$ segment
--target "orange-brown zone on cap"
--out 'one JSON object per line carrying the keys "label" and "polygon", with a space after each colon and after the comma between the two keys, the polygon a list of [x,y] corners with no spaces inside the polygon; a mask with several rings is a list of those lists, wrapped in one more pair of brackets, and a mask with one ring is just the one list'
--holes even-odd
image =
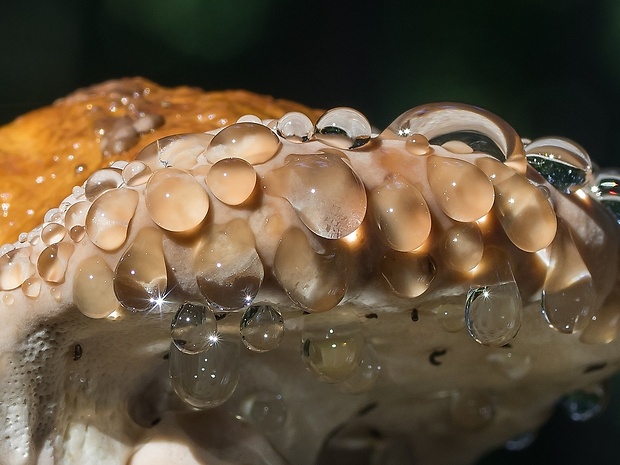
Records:
{"label": "orange-brown zone on cap", "polygon": [[[292,102],[239,90],[210,92],[190,87],[166,88],[142,78],[129,78],[107,82],[79,90],[47,107],[33,111],[0,128],[0,235],[0,244],[14,241],[19,233],[29,231],[38,224],[50,205],[58,205],[74,185],[81,185],[91,173],[118,160],[130,160],[150,142],[171,134],[204,132],[230,124],[242,115],[253,114],[263,119],[280,117],[287,112],[301,111],[315,120],[323,113]],[[104,154],[102,150],[102,135],[97,132],[98,126],[108,126],[124,117],[135,121],[146,115],[158,120],[163,116],[163,124],[120,146],[120,152]]]}

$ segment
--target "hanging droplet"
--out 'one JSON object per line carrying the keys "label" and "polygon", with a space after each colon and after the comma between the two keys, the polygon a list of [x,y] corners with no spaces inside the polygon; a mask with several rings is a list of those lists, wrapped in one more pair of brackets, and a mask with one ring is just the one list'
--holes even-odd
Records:
{"label": "hanging droplet", "polygon": [[28,246],[11,250],[0,257],[0,290],[11,290],[20,286],[29,278],[34,275],[36,269],[34,265],[30,260],[30,255],[32,252],[32,247]]}
{"label": "hanging droplet", "polygon": [[92,202],[105,192],[117,188],[123,184],[123,180],[120,171],[116,169],[109,168],[107,169],[102,169],[94,172],[86,181],[84,186],[86,199]]}
{"label": "hanging droplet", "polygon": [[477,220],[487,214],[493,206],[495,195],[493,186],[487,177],[482,171],[472,164],[459,159],[430,155],[428,158],[427,173],[429,185],[437,202],[444,213],[455,221],[470,222]]}
{"label": "hanging droplet", "polygon": [[26,297],[33,298],[37,298],[40,294],[41,289],[42,285],[42,280],[36,276],[32,276],[24,281],[24,282],[21,286],[22,291]]}
{"label": "hanging droplet", "polygon": [[508,351],[502,347],[501,352],[493,353],[487,356],[487,360],[492,363],[510,380],[520,380],[529,373],[532,365],[530,355],[526,354],[520,354]]}
{"label": "hanging droplet", "polygon": [[199,289],[203,296],[212,303],[224,309],[239,309],[250,305],[258,292],[264,276],[264,269],[255,247],[255,241],[253,232],[245,220],[238,218],[224,225],[212,225],[207,234],[203,236],[194,253],[193,267]]}
{"label": "hanging droplet", "polygon": [[342,382],[351,376],[358,367],[360,363],[364,346],[364,341],[362,335],[362,325],[354,311],[350,308],[342,307],[336,312],[306,315],[303,320],[302,341],[302,358],[314,372],[327,382]]}
{"label": "hanging droplet", "polygon": [[280,430],[285,426],[288,414],[288,408],[281,394],[264,391],[247,397],[241,404],[241,414],[243,418],[252,423],[257,430],[265,432],[265,434],[271,434]]}
{"label": "hanging droplet", "polygon": [[367,202],[365,187],[360,178],[342,158],[343,154],[336,151],[326,151],[321,154],[289,155],[284,166],[268,173],[263,179],[267,194],[285,197],[296,211],[302,222],[315,234],[328,239],[337,239],[347,236],[360,226],[366,214]]}
{"label": "hanging droplet", "polygon": [[239,205],[246,201],[250,196],[254,190],[257,180],[256,173],[252,165],[244,160],[237,158],[227,158],[219,161],[214,164],[206,175],[206,182],[214,195],[221,201],[229,205]]}
{"label": "hanging droplet", "polygon": [[579,145],[569,139],[553,137],[545,137],[533,141],[525,147],[527,162],[537,171],[552,185],[558,190],[568,193],[573,189],[580,187],[586,184],[592,174],[592,164],[588,153]]}
{"label": "hanging droplet", "polygon": [[238,338],[232,339],[219,335],[217,343],[206,352],[191,355],[183,353],[172,343],[170,350],[169,370],[173,388],[179,397],[188,404],[196,408],[202,409],[213,408],[223,404],[233,393],[238,383],[239,377],[239,357],[240,351]]}
{"label": "hanging droplet", "polygon": [[382,275],[394,293],[400,297],[407,298],[414,298],[419,296],[426,291],[434,279],[436,274],[436,268],[430,255],[422,253],[408,253],[393,251],[388,251],[382,259],[380,263],[380,270]]}
{"label": "hanging droplet", "polygon": [[291,299],[303,308],[318,312],[326,311],[336,306],[343,298],[348,287],[349,272],[346,251],[342,249],[336,244],[325,244],[329,249],[321,253],[316,253],[303,231],[293,227],[284,233],[277,248],[274,260],[274,272],[277,279]]}
{"label": "hanging droplet", "polygon": [[195,134],[188,134],[172,135],[159,139],[144,147],[136,157],[136,160],[146,164],[151,170],[155,172],[165,167],[173,167],[179,169],[189,170],[196,164],[198,156],[204,153],[213,136],[209,134],[197,133]]}
{"label": "hanging droplet", "polygon": [[617,285],[606,298],[602,305],[591,313],[588,323],[580,336],[580,341],[590,344],[607,344],[613,341],[616,337],[620,328],[620,289]]}
{"label": "hanging droplet", "polygon": [[132,161],[123,169],[122,174],[123,179],[127,185],[127,186],[132,187],[144,184],[146,183],[152,174],[152,170],[149,166],[144,163],[140,161]]}
{"label": "hanging droplet", "polygon": [[192,230],[202,223],[209,209],[209,200],[205,190],[191,174],[174,168],[167,168],[154,173],[148,181],[145,192],[146,206],[152,220],[163,229],[174,232],[186,232]]}
{"label": "hanging droplet", "polygon": [[448,332],[458,332],[465,328],[465,312],[462,305],[450,304],[444,304],[437,307],[434,311],[435,314],[439,323],[444,330]]}
{"label": "hanging droplet", "polygon": [[413,134],[408,137],[405,143],[405,149],[410,153],[414,155],[420,156],[427,155],[431,154],[433,151],[427,138],[420,134]]}
{"label": "hanging droplet", "polygon": [[306,142],[313,136],[314,130],[314,126],[311,120],[305,114],[298,112],[291,112],[287,113],[279,119],[276,125],[276,129],[279,135],[283,138],[293,142]]}
{"label": "hanging droplet", "polygon": [[529,182],[527,178],[516,173],[500,162],[491,158],[481,158],[476,161],[477,166],[484,171],[494,185],[496,194],[495,211],[502,227],[511,241],[519,248],[527,252],[536,252],[548,246],[555,236],[557,227],[557,219],[553,208],[542,192]]}
{"label": "hanging droplet", "polygon": [[284,335],[284,321],[282,316],[276,309],[269,305],[250,306],[244,313],[240,325],[240,333],[245,346],[249,349],[256,352],[264,352],[272,350],[278,347]]}
{"label": "hanging droplet", "polygon": [[42,228],[41,233],[41,239],[45,245],[51,245],[60,242],[65,236],[67,231],[64,226],[58,223],[48,223]]}
{"label": "hanging droplet", "polygon": [[376,222],[385,239],[392,249],[405,252],[418,248],[430,236],[431,226],[431,218],[429,208],[422,194],[414,187],[410,185],[399,176],[393,176],[370,193],[370,201]]}
{"label": "hanging droplet", "polygon": [[370,343],[366,343],[362,351],[361,360],[359,364],[350,377],[340,384],[339,388],[343,391],[350,394],[357,394],[371,390],[376,383],[381,371],[381,367],[378,356],[376,351]]}
{"label": "hanging droplet", "polygon": [[162,303],[167,285],[167,274],[162,242],[162,234],[156,229],[147,227],[140,230],[131,245],[120,259],[115,270],[113,284],[116,297],[124,308],[131,311],[144,311],[149,310]]}
{"label": "hanging droplet", "polygon": [[211,308],[207,305],[197,302],[185,302],[179,308],[172,320],[171,327],[171,337],[177,349],[186,354],[200,354],[210,349],[218,340],[216,319]]}
{"label": "hanging droplet", "polygon": [[92,256],[83,260],[77,267],[73,282],[73,300],[75,305],[81,313],[88,317],[97,319],[106,317],[118,309],[118,302],[115,295],[113,285],[113,272],[102,257]]}
{"label": "hanging droplet", "polygon": [[221,130],[213,139],[210,144],[206,153],[207,160],[213,164],[222,159],[227,158],[240,158],[253,165],[264,163],[272,158],[278,151],[281,144],[277,135],[269,128],[261,124],[247,122],[233,124]]}
{"label": "hanging droplet", "polygon": [[496,411],[495,402],[493,398],[489,393],[482,391],[477,391],[467,390],[460,392],[455,392],[452,397],[451,402],[451,416],[453,423],[457,426],[469,431],[479,431],[489,426],[495,417]]}
{"label": "hanging droplet", "polygon": [[78,226],[85,226],[87,214],[90,207],[92,203],[85,201],[79,201],[70,206],[65,213],[64,222],[66,229],[70,231],[73,227]]}
{"label": "hanging droplet", "polygon": [[343,107],[340,107],[329,110],[320,117],[316,124],[316,138],[327,144],[340,149],[353,149],[361,146],[370,141],[372,130],[370,124],[363,114],[351,108]]}
{"label": "hanging droplet", "polygon": [[483,240],[481,232],[478,226],[474,223],[457,224],[448,229],[445,234],[443,255],[447,263],[453,268],[458,271],[467,272],[473,269],[480,263],[483,253]]}
{"label": "hanging droplet", "polygon": [[606,206],[620,224],[620,172],[613,170],[602,170],[598,175],[591,188],[591,192],[594,194],[597,201]]}
{"label": "hanging droplet", "polygon": [[577,422],[585,422],[601,414],[609,403],[610,393],[609,387],[607,383],[599,383],[583,389],[578,390],[568,395],[561,401],[561,405],[570,419]]}
{"label": "hanging droplet", "polygon": [[53,244],[45,248],[40,254],[37,261],[37,270],[42,279],[50,283],[63,283],[64,281],[69,259],[73,253],[74,249],[74,245],[68,242],[61,242],[63,243]]}
{"label": "hanging droplet", "polygon": [[133,217],[139,201],[139,196],[136,191],[125,188],[120,188],[113,190],[107,191],[97,198],[88,211],[86,219],[86,231],[91,241],[98,247],[104,250],[108,251],[117,249],[123,245],[126,241],[129,224]]}
{"label": "hanging droplet", "polygon": [[587,322],[587,318],[595,304],[595,295],[592,278],[573,240],[569,227],[562,220],[558,225],[557,234],[551,245],[550,259],[545,280],[543,287],[541,304],[543,313],[551,327],[562,333],[571,333],[583,328]]}

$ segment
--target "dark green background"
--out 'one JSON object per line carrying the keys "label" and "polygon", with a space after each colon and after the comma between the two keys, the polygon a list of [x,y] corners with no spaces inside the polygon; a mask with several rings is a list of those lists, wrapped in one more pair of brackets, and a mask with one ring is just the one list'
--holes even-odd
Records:
{"label": "dark green background", "polygon": [[[25,0],[17,2],[3,2],[0,8],[0,125],[31,109],[42,106],[82,86],[117,77],[141,75],[166,85],[190,84],[208,89],[242,88],[299,101],[315,107],[352,106],[362,111],[376,127],[384,127],[406,109],[430,101],[460,101],[484,107],[507,119],[522,136],[564,135],[582,144],[599,164],[619,166],[618,139],[620,96],[620,0],[474,0],[354,2],[318,1],[163,0],[139,1],[110,0],[68,1]],[[620,452],[619,402],[615,401],[606,415],[585,425],[568,423],[560,414],[542,430],[539,441],[523,453],[496,453],[482,464],[617,464]]]}

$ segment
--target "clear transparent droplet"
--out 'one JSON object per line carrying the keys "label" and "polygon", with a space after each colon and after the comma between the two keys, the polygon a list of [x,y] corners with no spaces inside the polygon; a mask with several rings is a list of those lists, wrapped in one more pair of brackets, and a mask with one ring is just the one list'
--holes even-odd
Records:
{"label": "clear transparent droplet", "polygon": [[29,278],[34,275],[36,268],[34,264],[30,261],[30,256],[32,252],[32,247],[28,246],[11,250],[0,257],[0,290],[11,290],[20,286]]}
{"label": "clear transparent droplet", "polygon": [[246,122],[229,125],[217,133],[209,145],[206,155],[208,161],[213,164],[222,159],[227,158],[239,158],[244,160],[253,165],[264,163],[274,157],[280,148],[281,142],[277,135],[269,128],[261,124]]}
{"label": "clear transparent droplet", "polygon": [[206,176],[206,182],[214,195],[221,201],[229,205],[239,205],[246,201],[251,195],[255,188],[257,181],[256,173],[252,165],[244,160],[237,158],[229,158],[220,160],[213,165]]}
{"label": "clear transparent droplet", "polygon": [[85,201],[78,201],[69,207],[65,213],[64,222],[66,229],[70,231],[74,226],[85,226],[87,214],[90,207],[92,203]]}
{"label": "clear transparent droplet", "polygon": [[188,170],[192,168],[196,163],[198,157],[206,151],[206,148],[213,138],[210,134],[197,133],[195,134],[182,134],[169,136],[159,139],[144,147],[136,157],[136,160],[146,164],[151,170],[155,172],[165,167],[171,167]]}
{"label": "clear transparent droplet", "polygon": [[40,294],[41,289],[42,285],[42,280],[36,276],[32,276],[24,281],[24,282],[21,286],[22,291],[26,297],[33,298],[37,298]]}
{"label": "clear transparent droplet", "polygon": [[370,124],[363,114],[351,108],[343,107],[339,107],[330,110],[320,117],[316,124],[316,137],[325,143],[334,147],[344,149],[351,149],[359,147],[370,141],[372,129]]}
{"label": "clear transparent droplet", "polygon": [[256,352],[265,352],[275,349],[280,343],[284,335],[284,321],[282,316],[276,309],[269,305],[250,306],[244,313],[240,325],[240,333],[245,346],[249,349]]}
{"label": "clear transparent droplet", "polygon": [[199,354],[210,349],[218,341],[216,319],[211,308],[207,304],[203,304],[198,302],[185,302],[179,308],[172,320],[171,325],[171,337],[175,346],[182,352],[186,354]]}
{"label": "clear transparent droplet", "polygon": [[41,278],[47,282],[52,283],[63,283],[64,281],[69,259],[73,253],[74,249],[74,244],[67,242],[53,244],[45,248],[40,254],[37,261],[37,270]]}
{"label": "clear transparent droplet", "polygon": [[95,172],[87,179],[84,186],[86,199],[92,202],[102,194],[107,191],[117,188],[123,184],[123,180],[120,171],[116,169],[109,168],[107,169],[102,169]]}
{"label": "clear transparent droplet", "polygon": [[132,187],[144,184],[146,183],[152,174],[152,170],[149,166],[144,163],[140,161],[133,161],[123,168],[122,175],[123,179],[127,185],[127,186]]}
{"label": "clear transparent droplet", "polygon": [[370,343],[365,343],[362,351],[360,363],[351,376],[339,385],[339,388],[346,393],[357,394],[369,391],[374,387],[381,373],[381,366],[377,352]]}
{"label": "clear transparent droplet", "polygon": [[428,155],[434,151],[430,146],[428,139],[424,136],[420,134],[413,134],[408,137],[405,143],[405,147],[408,152],[414,155],[421,156]]}
{"label": "clear transparent droplet", "polygon": [[242,401],[241,406],[241,415],[259,430],[269,434],[280,431],[285,426],[288,414],[288,407],[282,395],[276,393],[265,391],[249,396]]}
{"label": "clear transparent droplet", "polygon": [[314,126],[309,117],[302,113],[298,112],[291,112],[287,113],[279,119],[276,125],[276,129],[279,135],[283,138],[293,142],[306,142],[313,136],[314,130]]}
{"label": "clear transparent droplet", "polygon": [[44,225],[41,231],[40,236],[43,243],[47,245],[51,245],[60,242],[65,236],[67,232],[66,228],[62,225],[58,223],[49,223]]}
{"label": "clear transparent droplet", "polygon": [[438,308],[434,311],[436,315],[439,323],[444,330],[448,332],[458,332],[465,328],[465,312],[462,305],[450,304],[444,304],[437,307]]}
{"label": "clear transparent droplet", "polygon": [[608,404],[610,396],[610,391],[607,383],[599,383],[583,389],[578,390],[566,396],[561,402],[562,407],[570,419],[577,422],[585,422],[599,415],[604,411]]}
{"label": "clear transparent droplet", "polygon": [[109,251],[117,249],[125,243],[127,236],[129,225],[135,213],[139,200],[139,196],[136,191],[125,188],[120,188],[107,191],[100,195],[90,207],[86,219],[86,232],[93,243],[98,247],[104,250]]}
{"label": "clear transparent droplet", "polygon": [[113,272],[102,257],[92,256],[81,261],[77,267],[73,282],[73,300],[75,305],[81,313],[90,318],[105,318],[120,307],[119,306],[113,288]]}

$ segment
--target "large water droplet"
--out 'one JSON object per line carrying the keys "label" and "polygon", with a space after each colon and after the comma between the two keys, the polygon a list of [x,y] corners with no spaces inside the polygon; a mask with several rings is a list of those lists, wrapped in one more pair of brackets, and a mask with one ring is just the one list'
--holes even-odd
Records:
{"label": "large water droplet", "polygon": [[493,205],[495,197],[493,186],[487,177],[482,171],[472,164],[459,159],[429,155],[428,160],[428,181],[434,196],[442,211],[453,220],[464,222],[472,222],[482,217],[488,213]]}
{"label": "large water droplet", "polygon": [[314,132],[314,126],[310,118],[304,114],[299,112],[290,112],[287,113],[279,119],[276,125],[276,129],[280,136],[292,142],[306,142],[311,138]]}
{"label": "large water droplet", "polygon": [[580,187],[586,184],[592,172],[592,164],[588,153],[579,145],[569,139],[553,137],[547,137],[534,140],[525,147],[528,164],[546,178],[548,182],[559,190],[568,193],[573,189]]}
{"label": "large water droplet", "polygon": [[123,307],[131,311],[144,311],[149,310],[161,303],[166,290],[167,282],[167,275],[161,234],[156,228],[143,228],[139,232],[131,245],[118,262],[114,275],[114,291],[117,298]]}
{"label": "large water droplet", "polygon": [[355,394],[366,392],[372,389],[376,383],[381,371],[381,366],[377,352],[370,343],[366,343],[363,348],[359,365],[347,379],[339,385],[339,388],[346,393]]}
{"label": "large water droplet", "polygon": [[29,246],[11,250],[0,257],[0,290],[11,290],[20,286],[35,273],[36,269],[34,265],[30,260],[30,255],[33,248]]}
{"label": "large water droplet", "polygon": [[282,316],[276,309],[269,305],[250,306],[244,313],[240,325],[240,333],[245,346],[249,349],[256,352],[264,352],[275,349],[280,343],[284,335],[284,321]]}
{"label": "large water droplet", "polygon": [[584,327],[587,322],[587,318],[595,303],[595,298],[592,277],[583,260],[572,238],[569,227],[563,222],[559,222],[556,236],[551,245],[550,258],[542,293],[542,310],[551,327],[562,333],[571,333]]}
{"label": "large water droplet", "polygon": [[44,225],[41,231],[40,236],[43,243],[47,245],[51,245],[60,242],[65,236],[67,232],[65,227],[58,223],[49,223]]}
{"label": "large water droplet", "polygon": [[271,392],[261,392],[245,398],[241,405],[241,414],[246,420],[250,422],[259,430],[269,434],[276,432],[282,429],[286,422],[288,414],[288,408],[282,395]]}
{"label": "large water droplet", "polygon": [[481,232],[479,228],[475,223],[469,224],[456,224],[446,231],[444,242],[444,258],[449,265],[456,270],[463,272],[467,272],[473,269],[480,263],[483,253],[483,240]]}
{"label": "large water droplet", "polygon": [[220,160],[213,165],[207,174],[206,181],[213,194],[221,201],[229,205],[238,205],[246,201],[250,196],[254,190],[257,180],[256,173],[252,165],[244,160],[237,158],[229,158]]}
{"label": "large water droplet", "polygon": [[146,207],[153,221],[163,229],[174,232],[186,232],[192,230],[202,223],[209,209],[209,200],[205,190],[191,174],[172,167],[155,172],[148,181],[145,192]]}
{"label": "large water droplet", "polygon": [[238,383],[239,377],[239,357],[240,351],[238,338],[227,338],[219,334],[219,341],[206,352],[191,355],[181,352],[175,345],[171,343],[170,353],[169,370],[173,388],[179,397],[191,406],[202,409],[217,407],[225,402],[233,393]]}
{"label": "large water droplet", "polygon": [[620,224],[620,172],[617,170],[610,169],[612,170],[602,170],[598,175],[591,188],[591,190],[597,200],[601,203],[606,206]]}
{"label": "large water droplet", "polygon": [[144,163],[140,161],[133,161],[126,165],[123,170],[122,175],[123,179],[127,185],[131,187],[141,185],[146,183],[152,174],[152,170],[149,166]]}
{"label": "large water droplet", "polygon": [[222,159],[227,158],[240,158],[253,165],[263,163],[271,159],[278,151],[281,144],[277,135],[269,128],[261,124],[246,122],[231,125],[221,130],[213,139],[210,144],[206,153],[207,160],[213,164]]}
{"label": "large water droplet", "polygon": [[210,349],[218,341],[216,319],[211,308],[207,305],[197,302],[185,302],[180,306],[171,323],[171,335],[174,345],[182,352],[186,354],[199,354]]}
{"label": "large water droplet", "polygon": [[561,405],[570,419],[577,422],[585,422],[601,414],[605,409],[609,401],[610,395],[608,383],[599,383],[583,389],[578,390],[568,395],[561,401]]}
{"label": "large water droplet", "polygon": [[103,318],[109,315],[118,308],[118,302],[115,295],[113,285],[113,271],[101,257],[96,256],[92,256],[79,263],[73,282],[73,299],[74,303],[80,312],[86,316],[92,318]]}
{"label": "large water droplet", "polygon": [[102,194],[107,191],[117,188],[123,184],[123,180],[120,171],[116,169],[109,168],[107,169],[102,169],[95,172],[87,179],[84,186],[86,199],[92,202]]}
{"label": "large water droplet", "polygon": [[245,220],[238,218],[224,225],[212,225],[195,250],[193,264],[197,282],[201,293],[212,303],[225,309],[238,309],[250,305],[258,292],[264,276],[264,269],[255,247],[255,241],[253,232]]}
{"label": "large water droplet", "polygon": [[115,250],[124,244],[127,237],[129,224],[134,215],[136,208],[138,204],[139,196],[136,191],[125,188],[110,190],[99,196],[91,206],[86,217],[86,232],[93,243],[98,247],[104,250]]}
{"label": "large water droplet", "polygon": [[455,392],[452,397],[451,402],[451,416],[453,423],[457,426],[470,431],[478,431],[490,425],[495,417],[496,411],[495,402],[493,398],[489,393],[482,391],[465,390],[461,392]]}
{"label": "large water droplet", "polygon": [[382,259],[380,263],[380,270],[383,277],[396,295],[406,298],[414,298],[419,296],[426,291],[435,277],[436,273],[436,268],[430,256],[424,253],[408,253],[393,251],[388,251]]}
{"label": "large water droplet", "polygon": [[316,124],[316,128],[317,132],[315,137],[327,144],[342,149],[353,149],[363,145],[370,141],[372,130],[370,124],[363,114],[351,108],[343,107],[340,107],[329,110],[320,117]]}
{"label": "large water droplet", "polygon": [[293,155],[287,157],[285,166],[267,173],[264,179],[267,194],[285,197],[297,212],[302,222],[312,231],[319,236],[330,239],[337,239],[347,236],[360,226],[366,213],[367,201],[364,184],[342,157],[337,151],[327,151],[321,154]]}
{"label": "large water droplet", "polygon": [[45,248],[40,254],[37,261],[37,270],[42,279],[50,283],[60,283],[64,282],[69,259],[73,253],[74,249],[74,245],[67,242],[61,242],[63,243],[53,244]]}
{"label": "large water droplet", "polygon": [[349,272],[348,267],[348,257],[345,250],[341,249],[337,244],[325,244],[329,249],[320,253],[316,253],[303,231],[293,227],[284,233],[277,248],[274,260],[274,272],[277,279],[291,299],[303,308],[319,312],[326,311],[336,306],[342,300],[348,287]]}
{"label": "large water droplet", "polygon": [[423,196],[415,187],[411,186],[401,177],[397,176],[389,179],[380,186],[372,191],[370,195],[370,201],[376,222],[388,244],[395,250],[406,252],[418,248],[429,237],[431,229],[431,218],[428,206]]}
{"label": "large water droplet", "polygon": [[302,341],[302,358],[314,372],[327,382],[342,382],[351,376],[358,367],[360,363],[364,346],[361,323],[353,310],[342,306],[336,311],[328,313],[306,315],[303,320]]}

